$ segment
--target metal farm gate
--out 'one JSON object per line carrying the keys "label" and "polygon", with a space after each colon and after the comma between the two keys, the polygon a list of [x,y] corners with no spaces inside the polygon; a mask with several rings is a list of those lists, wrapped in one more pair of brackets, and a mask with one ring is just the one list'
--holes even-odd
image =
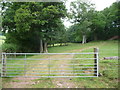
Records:
{"label": "metal farm gate", "polygon": [[54,77],[98,77],[98,49],[96,48],[95,47],[94,52],[86,53],[2,53],[2,74],[1,72],[2,77],[51,77],[49,78]]}

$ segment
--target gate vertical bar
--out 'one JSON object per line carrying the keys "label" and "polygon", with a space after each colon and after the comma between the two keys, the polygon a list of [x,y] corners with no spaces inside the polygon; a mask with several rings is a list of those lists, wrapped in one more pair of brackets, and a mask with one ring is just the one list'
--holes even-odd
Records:
{"label": "gate vertical bar", "polygon": [[[75,72],[74,69],[75,69],[74,66],[75,67],[74,63],[74,59],[73,61],[73,76]],[[73,56],[74,58],[74,55]]]}
{"label": "gate vertical bar", "polygon": [[50,58],[49,61],[49,75],[48,78],[50,75]]}
{"label": "gate vertical bar", "polygon": [[98,69],[99,71],[98,62],[98,55],[99,49],[98,48],[94,48],[94,71],[95,69],[94,73],[95,77],[97,73],[97,78],[98,76]]}
{"label": "gate vertical bar", "polygon": [[24,65],[24,77],[26,73],[26,55],[25,53]]}
{"label": "gate vertical bar", "polygon": [[97,47],[97,78],[99,75],[99,49]]}
{"label": "gate vertical bar", "polygon": [[74,60],[73,62],[73,76],[74,74]]}
{"label": "gate vertical bar", "polygon": [[2,54],[2,62],[1,73],[1,77],[3,77],[3,52]]}
{"label": "gate vertical bar", "polygon": [[6,77],[6,54],[3,54],[2,52],[2,77]]}

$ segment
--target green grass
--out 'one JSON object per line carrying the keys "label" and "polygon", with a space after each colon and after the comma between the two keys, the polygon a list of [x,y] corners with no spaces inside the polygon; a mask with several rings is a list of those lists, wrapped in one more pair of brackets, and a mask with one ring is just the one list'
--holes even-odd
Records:
{"label": "green grass", "polygon": [[[94,45],[98,45],[98,46],[104,42],[105,41],[99,41],[97,42],[92,42],[84,44],[78,43],[69,43],[68,46],[66,46],[54,47],[48,48],[49,53],[57,53],[66,52],[70,52],[72,50],[80,49],[89,47]],[[76,53],[77,53],[77,52],[76,51]]]}
{"label": "green grass", "polygon": [[[7,58],[14,58],[11,60],[7,59],[7,65],[8,63],[7,68],[8,66],[7,70],[9,71],[6,72],[8,76],[21,76],[25,74],[27,72],[23,70],[25,70],[29,71],[32,67],[36,67],[36,63],[40,62],[38,60],[34,61],[36,60],[30,60],[33,59],[38,59],[46,56],[44,55],[27,55],[26,58],[28,59],[29,57],[29,60],[24,60],[24,57],[26,56],[22,55],[20,56],[18,56],[14,57],[16,56],[10,57],[10,56]],[[16,60],[18,59],[23,59],[21,60]],[[8,74],[10,73],[15,73],[13,74]],[[10,64],[14,64],[15,65],[10,65]],[[26,63],[27,65],[23,65]],[[31,64],[33,65],[28,65],[30,64]],[[21,65],[16,65],[19,64]],[[14,68],[9,68],[12,67]]]}
{"label": "green grass", "polygon": [[[90,88],[117,88],[118,86],[118,60],[103,60],[104,57],[118,56],[118,42],[116,41],[107,41],[104,45],[100,46],[98,46],[100,51],[99,56],[100,57],[99,64],[99,71],[102,75],[101,77],[97,78],[74,78],[73,81],[74,83],[74,81],[78,83],[81,87]],[[92,49],[88,49],[83,51],[84,52],[89,52],[93,51],[93,47]],[[75,56],[78,57],[78,56],[79,55]],[[81,83],[83,84],[79,84],[79,83]],[[113,50],[114,48],[114,52]],[[86,57],[85,55],[84,57]]]}
{"label": "green grass", "polygon": [[[33,88],[41,88],[39,87],[46,88],[54,88],[55,87],[52,81],[52,78],[42,78],[38,79],[32,80],[37,83],[34,85],[32,85]],[[30,87],[31,87],[32,86],[30,86]]]}
{"label": "green grass", "polygon": [[[117,64],[118,66],[118,60],[103,60],[104,57],[118,56],[118,42],[116,41],[97,41],[99,42],[94,42],[88,43],[84,45],[80,44],[69,44],[69,46],[56,47],[50,48],[49,47],[49,52],[55,52],[59,53],[64,52],[71,52],[71,50],[86,48],[91,46],[95,46],[96,48],[96,45],[99,49],[99,53],[100,51],[99,56],[100,60],[99,61],[99,69],[100,67],[99,71],[102,75],[102,76],[94,78],[73,78],[72,80],[74,84],[75,82],[77,86],[81,88],[117,88],[118,86],[118,69]],[[83,56],[75,55],[75,59],[76,57],[79,58],[92,57],[94,56],[89,56],[85,55]],[[91,48],[89,49],[84,50],[81,52],[93,52],[93,48]],[[82,63],[86,63],[85,61],[81,61],[83,62],[79,62]],[[76,61],[77,63],[80,61]],[[76,69],[74,70],[78,70],[80,69]],[[113,50],[114,48],[114,52]]]}
{"label": "green grass", "polygon": [[[118,64],[118,60],[103,60],[104,57],[118,56],[118,42],[116,41],[99,41],[95,42],[91,42],[83,45],[78,43],[69,44],[68,46],[54,47],[52,47],[48,48],[49,53],[63,53],[68,52],[72,53],[70,52],[77,53],[82,51],[80,51],[79,50],[84,48],[84,50],[81,52],[89,52],[93,52],[93,48],[96,47],[100,48],[99,49],[99,53],[100,51],[99,56],[100,57],[99,64],[99,69],[100,67],[99,71],[102,75],[102,76],[94,78],[72,78],[72,82],[76,84],[77,87],[84,88],[117,88],[118,84],[118,70],[117,72],[118,68],[117,66]],[[55,87],[52,82],[52,77],[51,79],[45,78],[41,78],[35,81],[39,83],[37,83],[34,85],[31,86],[34,88],[51,88]],[[93,55],[75,55],[74,58],[84,58],[93,57]],[[46,56],[41,56],[37,55],[35,56],[31,56],[28,58],[41,58]],[[74,63],[88,63],[84,61],[84,60],[80,62],[77,59]],[[32,60],[31,59],[29,63],[38,63],[36,62]],[[19,61],[14,61],[16,62],[10,62],[13,63],[23,63]],[[78,67],[77,69],[73,69],[75,70],[79,70]],[[87,48],[90,47],[91,47],[92,45],[92,48]],[[92,61],[89,63],[93,63]],[[84,70],[84,68],[81,69]],[[114,52],[113,50],[114,48]],[[76,51],[77,49],[78,51]],[[74,62],[70,62],[72,63]]]}
{"label": "green grass", "polygon": [[[76,43],[78,44],[71,43],[69,44],[67,45],[69,46],[64,46],[56,47],[52,47],[48,48],[48,52],[51,53],[59,53],[67,51],[69,52],[69,51],[74,49],[78,49],[83,45]],[[75,46],[75,47],[74,48],[74,46]]]}

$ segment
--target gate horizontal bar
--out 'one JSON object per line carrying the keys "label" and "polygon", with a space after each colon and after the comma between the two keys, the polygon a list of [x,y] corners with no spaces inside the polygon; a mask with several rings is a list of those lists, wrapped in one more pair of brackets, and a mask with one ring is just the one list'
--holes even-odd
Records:
{"label": "gate horizontal bar", "polygon": [[[76,68],[98,68],[96,67],[73,67]],[[47,67],[26,67],[29,68],[49,68]],[[7,67],[7,69],[10,68],[25,68],[23,67]],[[59,67],[62,68],[74,68],[72,67]],[[49,67],[52,68],[59,68],[57,67]]]}
{"label": "gate horizontal bar", "polygon": [[61,77],[61,78],[74,77],[72,78],[77,77],[96,77],[98,76],[1,76],[4,77],[20,77],[31,78],[29,77],[40,78],[42,77],[47,78],[60,78]]}
{"label": "gate horizontal bar", "polygon": [[16,55],[64,55],[68,54],[66,55],[79,54],[99,54],[96,52],[90,52],[86,53],[3,53],[1,54],[11,55],[15,54]]}
{"label": "gate horizontal bar", "polygon": [[44,59],[36,59],[24,58],[7,58],[7,60],[92,60],[97,58],[61,58],[57,59],[59,58],[53,59],[54,58]]}
{"label": "gate horizontal bar", "polygon": [[[50,75],[59,74],[73,74],[71,75],[76,74],[98,74],[96,73],[51,73],[49,74],[49,72],[47,73],[25,73],[27,74],[40,75],[44,75],[44,74]],[[8,74],[25,74],[23,73],[5,73]]]}
{"label": "gate horizontal bar", "polygon": [[[97,71],[95,70],[50,70],[50,72],[53,71]],[[4,70],[7,71],[25,71],[25,70]],[[33,71],[49,71],[47,70],[30,70]],[[26,70],[26,72],[27,71],[29,70]]]}
{"label": "gate horizontal bar", "polygon": [[95,64],[5,64],[8,65],[97,65],[97,63]]}

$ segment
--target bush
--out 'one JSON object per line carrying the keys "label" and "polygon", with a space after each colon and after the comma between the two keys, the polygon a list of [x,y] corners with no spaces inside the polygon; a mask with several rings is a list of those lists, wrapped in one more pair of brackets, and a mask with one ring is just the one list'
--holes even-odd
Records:
{"label": "bush", "polygon": [[4,43],[2,46],[2,51],[4,52],[11,53],[12,52],[16,52],[18,48],[16,45],[12,44],[10,44]]}

